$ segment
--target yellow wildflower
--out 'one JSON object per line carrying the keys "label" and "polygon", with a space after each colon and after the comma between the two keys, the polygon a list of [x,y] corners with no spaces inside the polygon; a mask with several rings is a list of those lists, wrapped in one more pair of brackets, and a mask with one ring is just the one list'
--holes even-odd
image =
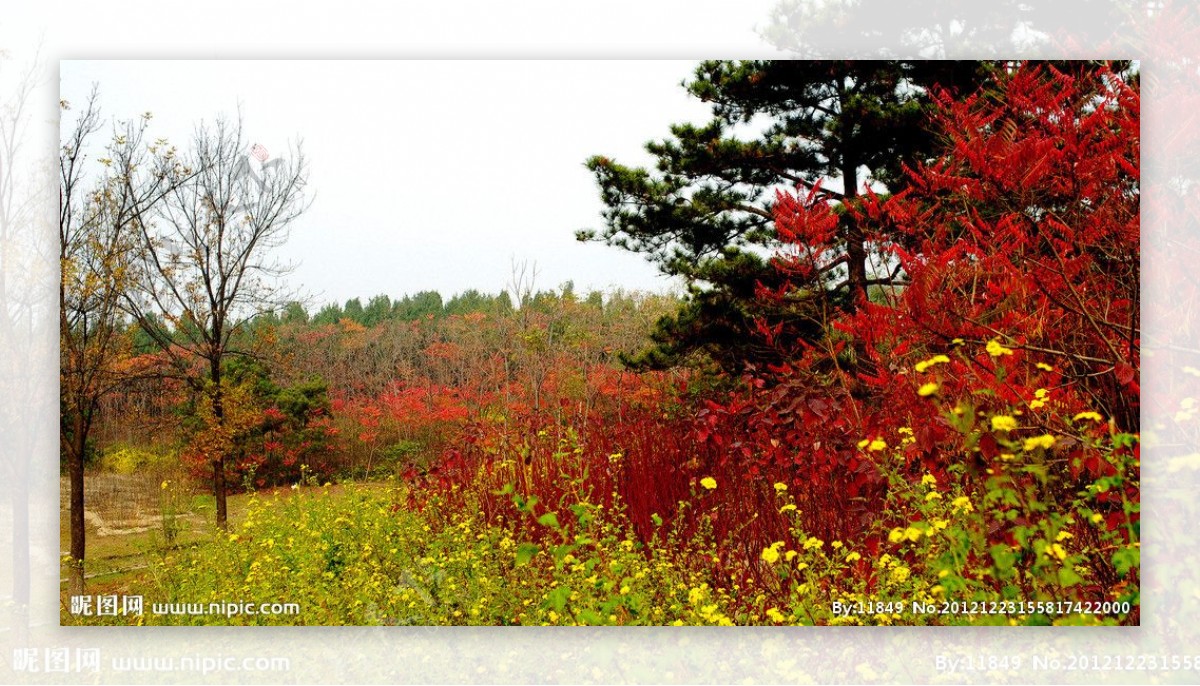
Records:
{"label": "yellow wildflower", "polygon": [[1023,445],[1024,451],[1030,451],[1037,448],[1050,449],[1055,443],[1055,439],[1053,435],[1045,434],[1044,435],[1026,439]]}
{"label": "yellow wildflower", "polygon": [[861,560],[861,555],[857,552],[850,552],[845,558],[845,562],[853,562]]}
{"label": "yellow wildflower", "polygon": [[1056,541],[1059,542],[1072,538],[1073,538],[1073,534],[1069,532],[1064,530],[1059,532],[1056,536]]}
{"label": "yellow wildflower", "polygon": [[773,487],[776,492],[783,492],[787,491],[787,485],[782,482],[776,482]]}
{"label": "yellow wildflower", "polygon": [[1083,419],[1090,419],[1097,422],[1103,421],[1103,417],[1098,412],[1092,411],[1084,411],[1086,412],[1081,412],[1075,415],[1073,419],[1075,421],[1079,421]]}
{"label": "yellow wildflower", "polygon": [[970,512],[974,510],[973,506],[970,500],[967,496],[959,496],[954,499],[951,504],[954,510],[960,511]]}
{"label": "yellow wildflower", "polygon": [[790,503],[781,507],[779,511],[783,513],[796,510],[797,508],[795,504]]}
{"label": "yellow wildflower", "polygon": [[922,385],[918,390],[918,395],[922,397],[930,396],[938,391],[939,385],[935,382],[929,382]]}
{"label": "yellow wildflower", "polygon": [[931,474],[926,474],[922,476],[921,483],[924,485],[934,486],[937,482],[936,478]]}
{"label": "yellow wildflower", "polygon": [[932,358],[917,363],[914,368],[918,373],[922,373],[939,363],[949,363],[950,359],[945,355],[940,354],[932,357]]}
{"label": "yellow wildflower", "polygon": [[910,575],[910,569],[904,566],[899,566],[891,571],[891,576],[895,581],[902,582],[908,579]]}
{"label": "yellow wildflower", "polygon": [[986,345],[986,350],[989,355],[993,357],[998,357],[1002,355],[1012,355],[1013,353],[1012,349],[1005,347],[996,339],[991,339]]}
{"label": "yellow wildflower", "polygon": [[713,490],[717,487],[717,483],[715,479],[711,477],[703,477],[700,482],[701,486],[709,490]]}
{"label": "yellow wildflower", "polygon": [[779,540],[778,542],[772,543],[770,547],[764,548],[761,554],[762,559],[767,562],[773,564],[779,560],[780,556],[779,550],[785,543]]}
{"label": "yellow wildflower", "polygon": [[994,431],[1011,431],[1017,429],[1018,424],[1015,418],[1005,415],[996,415],[991,418],[991,426]]}
{"label": "yellow wildflower", "polygon": [[919,540],[923,532],[919,529],[915,527],[909,526],[904,531],[904,537],[910,541],[915,542]]}
{"label": "yellow wildflower", "polygon": [[782,613],[776,608],[772,607],[766,611],[766,613],[770,619],[777,623],[783,623],[786,619]]}
{"label": "yellow wildflower", "polygon": [[1066,550],[1058,543],[1054,543],[1048,548],[1048,552],[1060,560],[1064,560],[1067,556]]}
{"label": "yellow wildflower", "polygon": [[928,502],[935,500],[940,500],[942,497],[941,493],[936,491],[932,491],[927,493],[925,497],[925,501]]}
{"label": "yellow wildflower", "polygon": [[1037,368],[1046,371],[1053,371],[1053,367],[1050,365],[1039,361],[1036,365]]}
{"label": "yellow wildflower", "polygon": [[885,441],[880,438],[876,438],[870,442],[868,446],[868,450],[878,452],[886,449],[887,445]]}
{"label": "yellow wildflower", "polygon": [[898,543],[904,539],[904,530],[897,528],[893,528],[889,533],[888,538],[889,542],[894,543]]}
{"label": "yellow wildflower", "polygon": [[1103,521],[1104,517],[1101,513],[1094,513],[1090,518],[1091,522],[1097,524]]}

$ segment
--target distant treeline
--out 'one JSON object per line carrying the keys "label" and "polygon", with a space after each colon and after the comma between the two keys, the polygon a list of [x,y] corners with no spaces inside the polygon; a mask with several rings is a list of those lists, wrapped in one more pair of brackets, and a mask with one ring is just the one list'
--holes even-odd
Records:
{"label": "distant treeline", "polygon": [[[336,324],[346,319],[368,327],[387,321],[412,321],[429,318],[476,313],[499,314],[519,309],[507,289],[491,295],[472,288],[445,299],[438,291],[428,290],[394,299],[384,293],[371,297],[364,305],[360,297],[351,298],[343,304],[329,303],[312,313],[300,301],[289,302],[280,312],[263,317],[266,324],[292,324],[305,323],[315,325]],[[523,295],[520,307],[535,311],[548,310],[564,301],[576,302],[599,309],[608,307],[627,310],[630,301],[641,299],[641,295],[627,293],[619,290],[606,293],[592,289],[581,298],[576,294],[573,282],[568,281],[557,290],[545,290]]]}

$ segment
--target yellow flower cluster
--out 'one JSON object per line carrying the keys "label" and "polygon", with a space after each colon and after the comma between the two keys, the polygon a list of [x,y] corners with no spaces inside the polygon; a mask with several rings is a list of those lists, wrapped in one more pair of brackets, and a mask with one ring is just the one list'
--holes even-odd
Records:
{"label": "yellow flower cluster", "polygon": [[1015,418],[1005,415],[996,415],[991,418],[991,426],[993,431],[1012,431],[1017,429],[1018,424]]}
{"label": "yellow flower cluster", "polygon": [[892,529],[888,536],[889,543],[899,543],[905,540],[916,542],[924,535],[923,531],[916,527],[910,526],[903,529],[899,528]]}
{"label": "yellow flower cluster", "polygon": [[1029,438],[1024,441],[1023,445],[1024,451],[1031,451],[1038,448],[1047,449],[1053,447],[1056,441],[1055,437],[1050,434],[1045,434],[1040,436]]}
{"label": "yellow flower cluster", "polygon": [[950,363],[950,358],[942,354],[938,354],[926,360],[917,363],[914,368],[918,373],[922,373],[926,371],[930,368],[938,364],[946,363]]}
{"label": "yellow flower cluster", "polygon": [[1045,406],[1047,402],[1048,390],[1044,388],[1040,388],[1035,391],[1035,398],[1029,402],[1029,408],[1035,410]]}
{"label": "yellow flower cluster", "polygon": [[782,541],[773,542],[769,547],[763,549],[761,555],[761,559],[771,564],[778,562],[780,555],[779,550],[786,544]]}
{"label": "yellow flower cluster", "polygon": [[993,357],[998,357],[1004,355],[1013,355],[1013,350],[1001,344],[998,339],[991,339],[986,345],[986,352]]}

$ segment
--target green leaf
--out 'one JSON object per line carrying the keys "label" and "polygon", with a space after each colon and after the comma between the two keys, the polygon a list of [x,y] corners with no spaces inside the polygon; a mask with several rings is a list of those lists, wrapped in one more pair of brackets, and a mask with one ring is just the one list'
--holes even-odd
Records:
{"label": "green leaf", "polygon": [[1082,578],[1075,572],[1071,566],[1068,565],[1061,568],[1058,575],[1060,585],[1065,588],[1075,585],[1081,582]]}
{"label": "green leaf", "polygon": [[560,544],[552,547],[552,555],[557,560],[561,560],[568,554],[572,553],[578,546],[571,544]]}
{"label": "green leaf", "polygon": [[555,513],[551,512],[548,512],[539,517],[537,521],[542,525],[556,530],[560,528],[559,522]]}
{"label": "green leaf", "polygon": [[521,566],[526,564],[542,549],[538,545],[530,543],[520,543],[516,549],[516,565]]}
{"label": "green leaf", "polygon": [[1140,548],[1126,547],[1117,551],[1113,556],[1112,561],[1116,570],[1121,577],[1126,576],[1131,569],[1140,566]]}
{"label": "green leaf", "polygon": [[995,544],[990,547],[990,552],[994,562],[996,569],[1003,572],[1012,569],[1015,561],[1015,556],[1011,550],[1005,545],[1001,544]]}
{"label": "green leaf", "polygon": [[1113,436],[1113,444],[1115,448],[1120,448],[1131,447],[1140,441],[1139,437],[1137,435],[1125,433],[1119,433]]}
{"label": "green leaf", "polygon": [[604,617],[595,611],[590,609],[583,609],[579,611],[579,619],[583,624],[592,625],[603,625],[607,623]]}
{"label": "green leaf", "polygon": [[585,527],[589,525],[593,519],[589,505],[582,503],[578,503],[569,507],[575,516],[577,521],[581,527]]}
{"label": "green leaf", "polygon": [[562,612],[569,598],[571,591],[569,587],[565,586],[560,586],[549,593],[547,597],[547,604],[556,611]]}

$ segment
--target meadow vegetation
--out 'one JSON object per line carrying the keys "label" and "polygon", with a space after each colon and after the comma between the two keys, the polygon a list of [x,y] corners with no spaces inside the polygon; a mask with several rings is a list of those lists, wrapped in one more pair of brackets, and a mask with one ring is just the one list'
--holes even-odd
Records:
{"label": "meadow vegetation", "polygon": [[[300,614],[81,616],[63,609],[63,623],[462,624],[487,625],[1136,624],[1139,620],[1140,555],[1138,109],[1137,85],[1100,66],[1082,76],[1026,64],[1006,70],[970,98],[933,89],[930,119],[943,144],[937,156],[904,167],[905,191],[835,198],[815,187],[777,194],[771,210],[780,244],[769,263],[776,277],[751,289],[753,301],[773,318],[749,317],[745,336],[762,354],[736,374],[699,351],[680,364],[648,365],[644,353],[656,323],[680,324],[681,298],[619,292],[576,294],[571,284],[540,292],[516,282],[511,295],[468,292],[444,302],[436,292],[328,306],[311,316],[297,303],[246,328],[241,342],[257,354],[224,367],[219,417],[205,403],[212,390],[146,374],[104,396],[93,435],[93,472],[141,474],[157,489],[157,529],[142,533],[133,570],[92,579],[89,593],[143,594],[147,603],[298,602]],[[824,281],[840,267],[848,223],[884,271],[906,276],[900,286],[870,289],[850,307]],[[204,499],[219,449],[233,497],[227,528],[213,525]],[[143,371],[165,363],[161,352],[129,326],[130,364]]]}

